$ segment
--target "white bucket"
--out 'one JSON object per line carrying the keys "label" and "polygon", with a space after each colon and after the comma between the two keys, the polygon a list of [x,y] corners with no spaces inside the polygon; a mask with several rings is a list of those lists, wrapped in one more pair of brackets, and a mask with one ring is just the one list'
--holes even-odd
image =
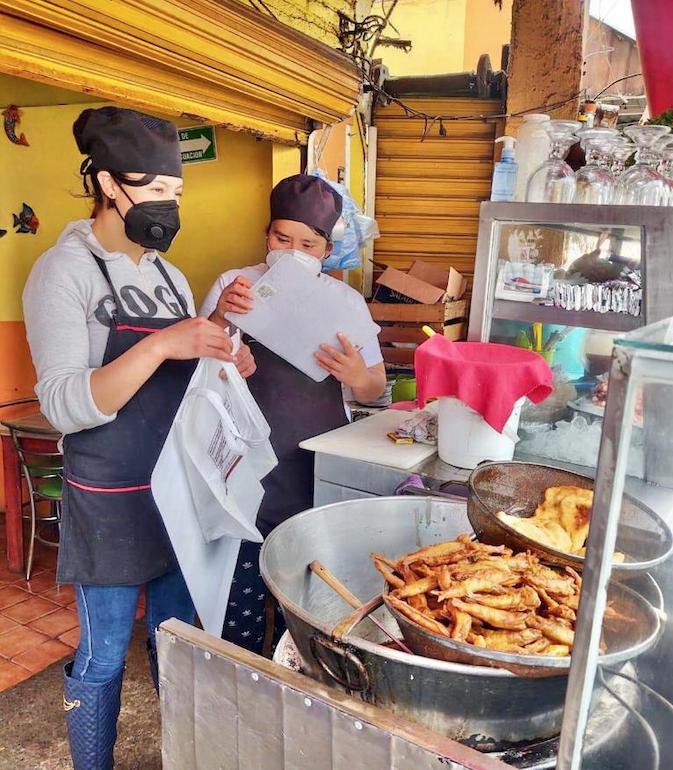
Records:
{"label": "white bucket", "polygon": [[438,453],[441,460],[458,468],[473,469],[480,463],[486,460],[495,461],[512,461],[516,442],[520,415],[525,397],[516,402],[502,433],[496,431],[476,412],[455,397],[443,397],[438,399],[439,404],[438,421]]}

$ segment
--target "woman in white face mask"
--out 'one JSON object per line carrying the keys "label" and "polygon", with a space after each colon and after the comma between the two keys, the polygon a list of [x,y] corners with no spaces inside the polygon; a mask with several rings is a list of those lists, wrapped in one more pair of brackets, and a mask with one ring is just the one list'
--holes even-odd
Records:
{"label": "woman in white face mask", "polygon": [[[339,335],[341,350],[325,344],[315,354],[316,360],[331,376],[321,382],[316,382],[252,338],[245,337],[255,359],[257,370],[247,381],[250,389],[271,427],[271,441],[280,464],[263,480],[265,495],[256,524],[264,536],[283,521],[313,505],[313,455],[297,446],[305,439],[345,425],[348,421],[344,400],[352,395],[357,401],[371,401],[379,397],[385,386],[385,371],[378,341],[375,336],[358,351],[344,335]],[[254,296],[250,288],[284,252],[297,251],[314,259],[316,276],[332,247],[331,234],[341,214],[342,200],[338,193],[320,178],[306,175],[297,175],[281,181],[271,193],[271,219],[267,232],[267,259],[262,264],[226,272],[218,277],[199,313],[225,328],[230,325],[223,315],[228,312],[246,313],[254,306]],[[241,549],[222,637],[256,652],[269,652],[273,638],[277,639],[282,628],[280,613],[275,614],[275,626],[270,622],[272,609],[265,586],[259,575],[259,545],[244,542]],[[364,297],[346,284],[326,276],[327,280],[334,281],[343,296],[344,314],[370,316]]]}

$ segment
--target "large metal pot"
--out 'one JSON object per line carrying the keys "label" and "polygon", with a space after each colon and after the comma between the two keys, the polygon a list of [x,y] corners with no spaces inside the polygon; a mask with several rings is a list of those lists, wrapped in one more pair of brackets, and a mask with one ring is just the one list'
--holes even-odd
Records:
{"label": "large metal pot", "polygon": [[[365,700],[414,719],[436,731],[481,749],[496,750],[523,741],[549,738],[559,732],[567,677],[555,676],[542,679],[519,677],[509,671],[413,656],[374,643],[386,639],[370,621],[362,622],[344,644],[333,641],[330,630],[352,609],[306,567],[312,560],[318,559],[364,601],[381,591],[382,582],[368,555],[373,550],[395,557],[435,542],[446,541],[471,530],[464,504],[428,498],[394,498],[347,501],[311,510],[287,520],[268,537],[262,549],[261,566],[263,578],[283,608],[286,622],[299,650],[306,673],[331,685],[339,681],[350,691],[359,692]],[[394,629],[394,621],[383,607],[376,615]]]}

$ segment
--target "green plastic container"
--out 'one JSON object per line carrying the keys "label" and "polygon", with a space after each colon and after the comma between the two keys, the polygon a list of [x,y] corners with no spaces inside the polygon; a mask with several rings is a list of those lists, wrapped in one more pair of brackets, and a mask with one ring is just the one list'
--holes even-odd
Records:
{"label": "green plastic container", "polygon": [[416,399],[416,380],[414,376],[410,375],[398,375],[395,380],[392,390],[392,399],[393,403],[403,401],[412,401]]}

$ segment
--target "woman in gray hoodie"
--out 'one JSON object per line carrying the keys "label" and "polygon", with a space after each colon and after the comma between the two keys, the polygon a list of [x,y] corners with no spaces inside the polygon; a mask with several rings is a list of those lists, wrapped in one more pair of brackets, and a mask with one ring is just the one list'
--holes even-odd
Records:
{"label": "woman in gray hoodie", "polygon": [[180,228],[179,203],[183,184],[177,131],[173,124],[125,108],[85,109],[72,128],[80,151],[86,156],[81,168],[85,190],[95,198],[94,218],[69,224],[56,245],[40,257],[30,275],[23,294],[27,335],[38,378],[36,390],[44,415],[63,433],[64,481],[61,533],[57,573],[58,583],[74,583],[80,623],[80,643],[73,661],[64,667],[64,703],[74,770],[107,770],[112,767],[123,671],[141,585],[145,584],[150,665],[154,682],[158,687],[155,630],[162,621],[173,616],[193,623],[194,608],[151,493],[151,474],[199,356],[235,362],[245,377],[254,371],[254,363],[246,347],[233,358],[230,338],[218,325],[195,315],[193,297],[184,275],[157,253],[166,251]]}

